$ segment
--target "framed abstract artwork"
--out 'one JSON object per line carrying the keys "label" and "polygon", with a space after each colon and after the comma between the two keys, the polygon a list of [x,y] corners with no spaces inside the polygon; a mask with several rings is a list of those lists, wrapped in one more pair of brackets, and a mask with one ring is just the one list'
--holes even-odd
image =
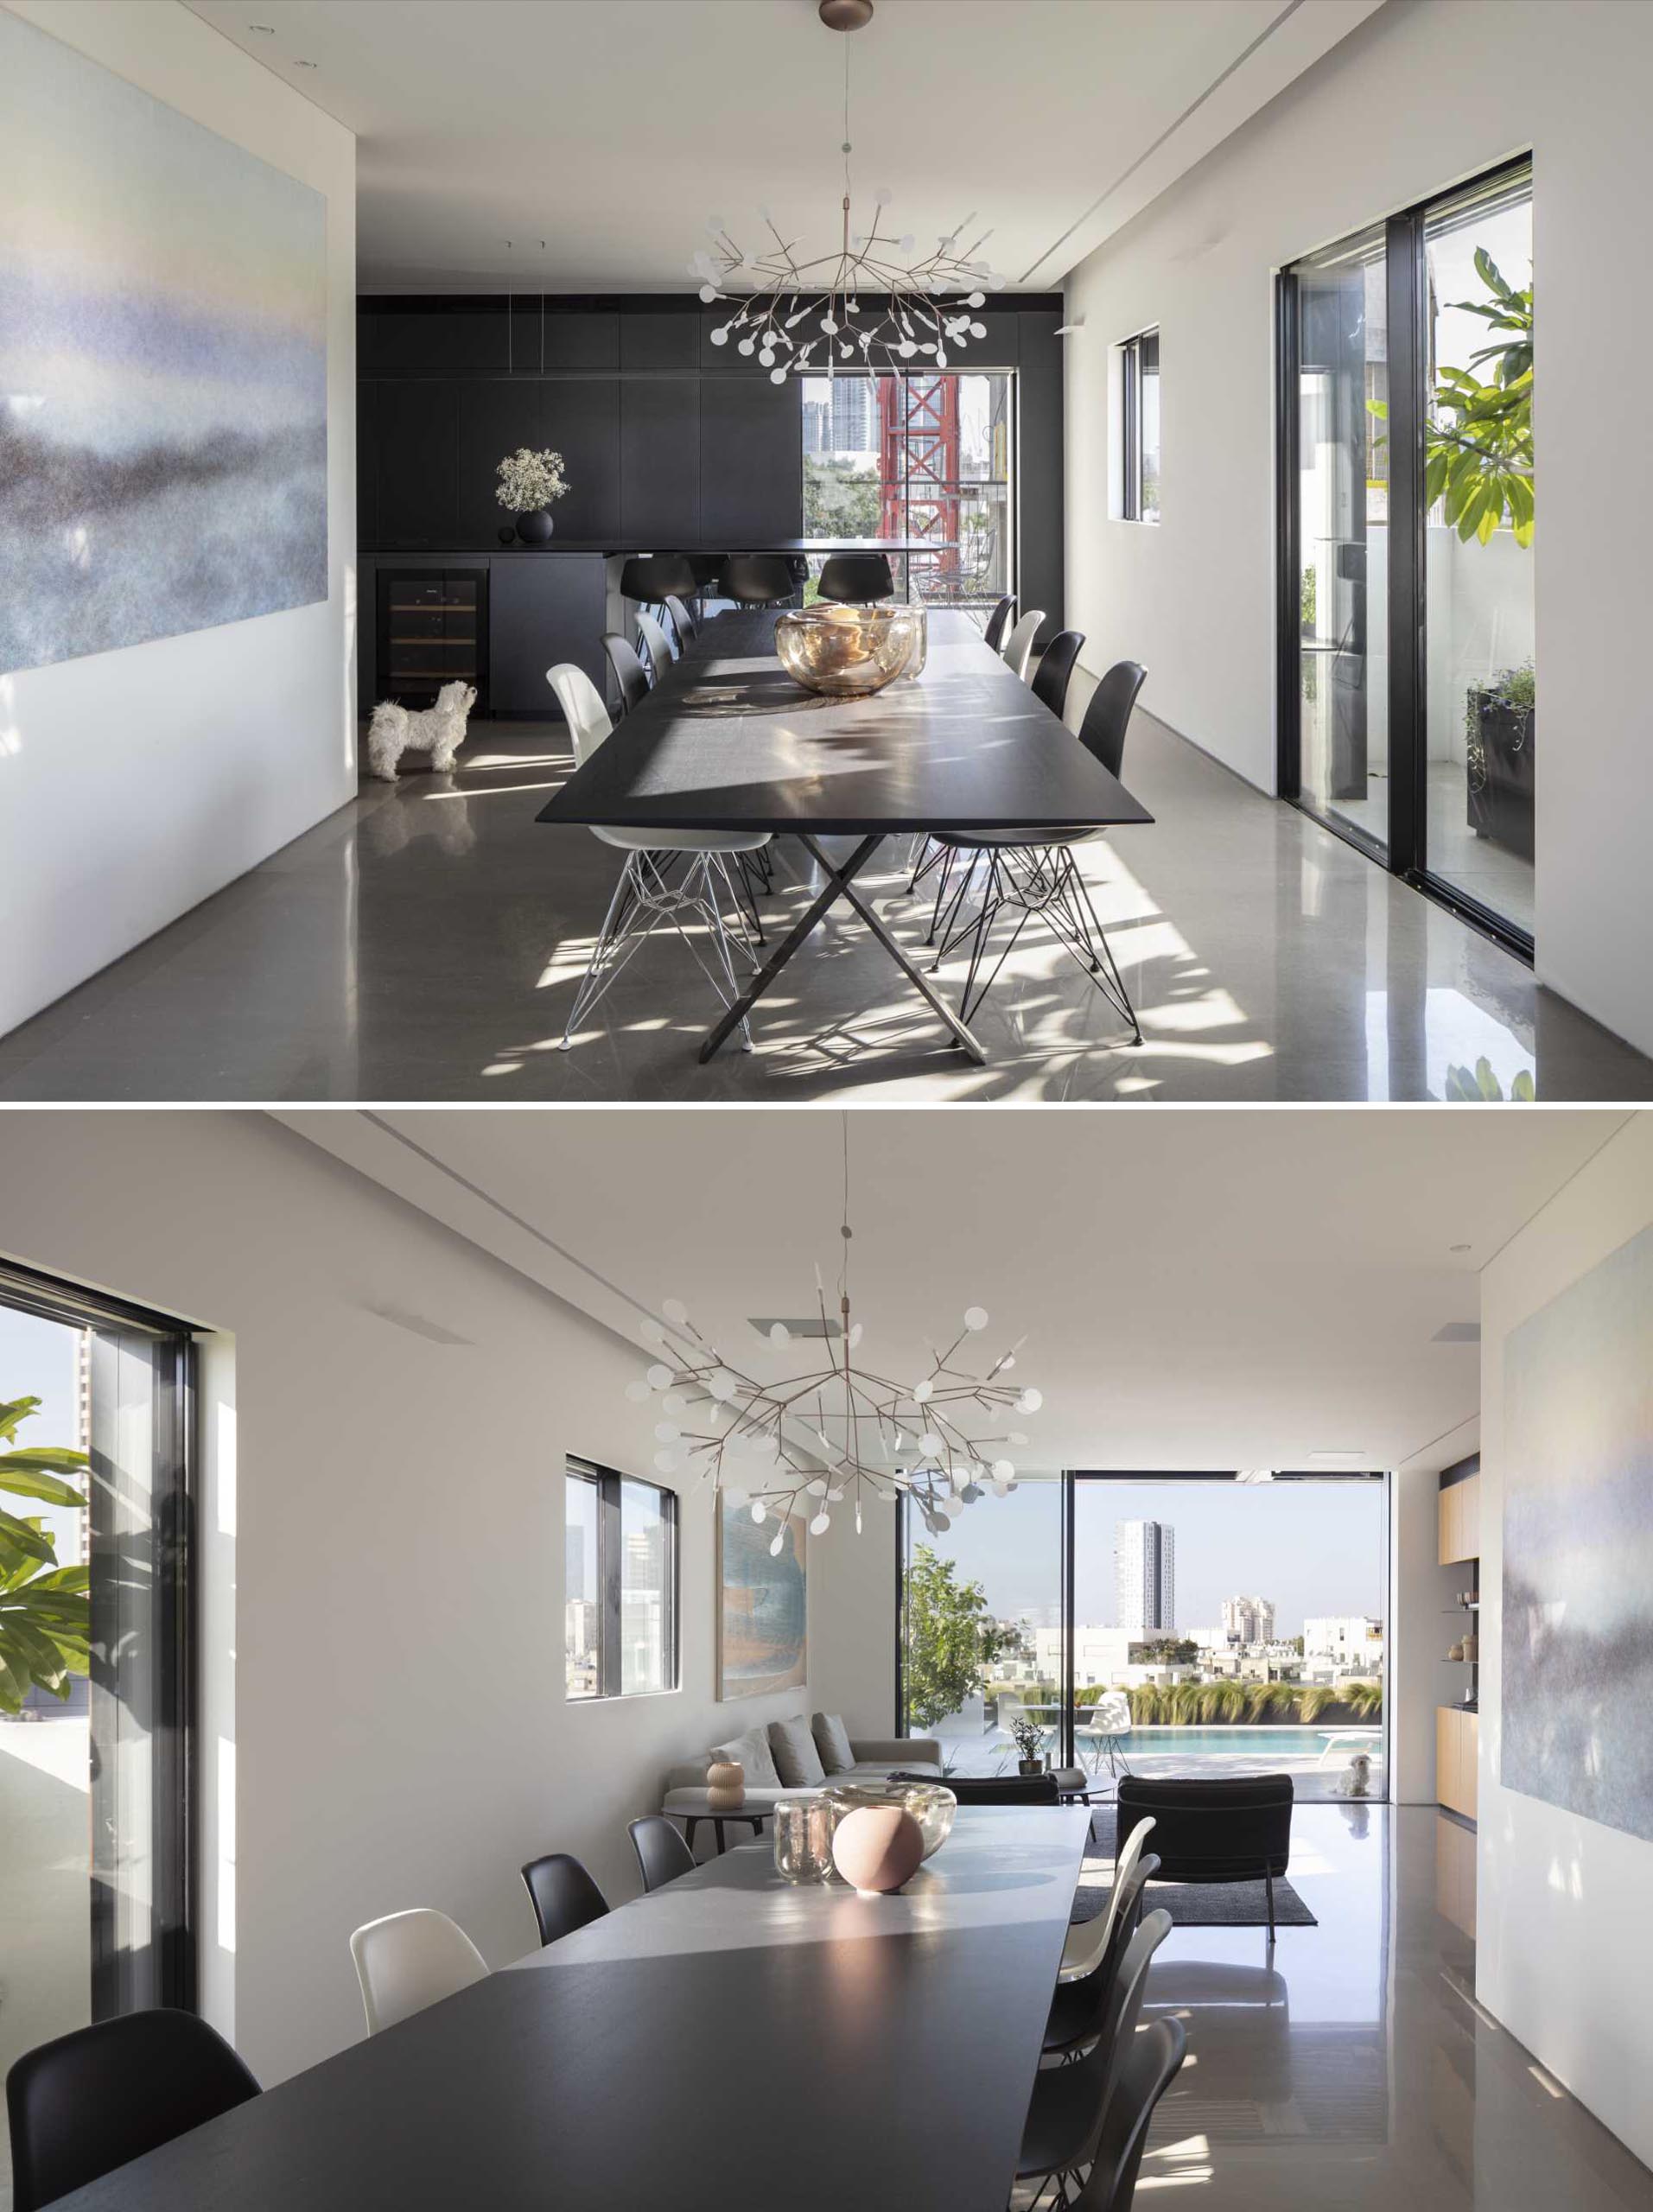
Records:
{"label": "framed abstract artwork", "polygon": [[1645,1840],[1653,1834],[1653,1228],[1632,1238],[1509,1334],[1504,1345],[1501,1778],[1504,1786]]}
{"label": "framed abstract artwork", "polygon": [[147,94],[50,35],[0,10],[0,674],[50,664],[322,601],[328,597],[327,470],[327,207],[324,196]]}
{"label": "framed abstract artwork", "polygon": [[727,1510],[720,1493],[717,1516],[718,1610],[716,1696],[720,1701],[802,1686],[807,1672],[807,1513],[795,1512],[779,1521],[772,1516],[759,1525],[744,1506]]}

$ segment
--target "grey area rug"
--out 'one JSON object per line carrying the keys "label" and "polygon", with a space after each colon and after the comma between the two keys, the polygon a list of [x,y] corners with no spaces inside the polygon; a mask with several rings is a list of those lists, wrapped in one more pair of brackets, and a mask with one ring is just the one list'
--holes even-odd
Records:
{"label": "grey area rug", "polygon": [[[1268,1919],[1266,1885],[1259,1880],[1221,1885],[1195,1885],[1154,1881],[1147,1886],[1146,1910],[1165,1909],[1177,1926],[1267,1926]],[[1110,1805],[1093,1809],[1090,1848],[1083,1865],[1070,1919],[1074,1925],[1088,1922],[1105,1910],[1113,1879],[1113,1863],[1116,1853],[1115,1808]],[[1319,1923],[1287,1879],[1274,1883],[1275,1926],[1317,1926]]]}

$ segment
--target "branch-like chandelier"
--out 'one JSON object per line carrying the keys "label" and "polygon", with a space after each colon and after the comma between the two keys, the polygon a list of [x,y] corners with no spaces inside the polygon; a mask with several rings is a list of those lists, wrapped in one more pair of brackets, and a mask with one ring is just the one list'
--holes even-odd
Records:
{"label": "branch-like chandelier", "polygon": [[[852,232],[849,118],[849,47],[845,41],[843,172],[840,242],[835,250],[799,257],[799,240],[785,238],[765,207],[758,210],[769,239],[750,255],[731,238],[720,216],[708,219],[710,247],[698,250],[689,265],[706,304],[734,296],[741,302],[728,320],[710,330],[711,343],[753,355],[778,385],[792,373],[865,373],[876,365],[891,370],[922,357],[939,369],[948,365],[948,351],[987,336],[986,326],[971,316],[986,302],[982,286],[1000,283],[982,256],[989,231],[963,249],[958,242],[976,219],[968,215],[930,251],[917,255],[913,235],[885,229],[891,193],[879,188],[869,232]],[[871,19],[872,0],[820,0],[819,13],[830,28],[847,34]]]}
{"label": "branch-like chandelier", "polygon": [[[837,1321],[829,1319],[826,1289],[817,1264],[815,1291],[824,1357],[799,1375],[768,1382],[747,1373],[702,1335],[680,1300],[665,1300],[662,1321],[645,1320],[640,1332],[660,1356],[626,1390],[633,1403],[658,1403],[656,1470],[669,1477],[685,1468],[729,1506],[748,1504],[753,1522],[779,1521],[771,1551],[782,1549],[785,1522],[807,1498],[813,1506],[811,1533],[826,1532],[832,1506],[853,1493],[856,1531],[861,1531],[863,1494],[887,1502],[904,1493],[915,1503],[931,1534],[938,1534],[989,1491],[1001,1497],[1016,1487],[1016,1466],[1004,1452],[1027,1443],[1020,1432],[982,1433],[982,1423],[1039,1410],[1041,1393],[1008,1381],[1021,1338],[981,1375],[961,1361],[963,1348],[989,1325],[986,1311],[971,1306],[945,1350],[931,1349],[928,1370],[909,1383],[880,1375],[857,1359],[863,1325],[854,1318],[849,1284],[850,1243],[848,1116],[844,1116],[842,1252],[837,1285]],[[770,1324],[767,1340],[779,1351],[796,1340],[785,1323]]]}

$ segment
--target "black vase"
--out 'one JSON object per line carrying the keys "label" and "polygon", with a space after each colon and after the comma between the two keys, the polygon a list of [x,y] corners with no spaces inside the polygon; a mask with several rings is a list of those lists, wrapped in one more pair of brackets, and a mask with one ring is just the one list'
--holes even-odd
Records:
{"label": "black vase", "polygon": [[544,508],[518,515],[516,526],[518,537],[525,544],[542,545],[550,542],[553,534],[553,521],[550,513]]}

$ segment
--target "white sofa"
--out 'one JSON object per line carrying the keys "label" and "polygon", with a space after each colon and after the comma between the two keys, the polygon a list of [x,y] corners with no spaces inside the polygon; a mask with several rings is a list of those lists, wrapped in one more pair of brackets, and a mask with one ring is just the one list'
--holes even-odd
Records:
{"label": "white sofa", "polygon": [[[774,1786],[754,1783],[748,1775],[744,1802],[753,1811],[772,1809],[779,1798],[804,1795],[837,1782],[887,1777],[895,1770],[940,1780],[942,1773],[940,1742],[932,1738],[910,1738],[886,1739],[851,1738],[849,1746],[855,1763],[849,1768],[828,1773],[823,1783]],[[696,1760],[676,1764],[667,1770],[660,1807],[666,1814],[707,1818],[706,1774],[709,1753]]]}

